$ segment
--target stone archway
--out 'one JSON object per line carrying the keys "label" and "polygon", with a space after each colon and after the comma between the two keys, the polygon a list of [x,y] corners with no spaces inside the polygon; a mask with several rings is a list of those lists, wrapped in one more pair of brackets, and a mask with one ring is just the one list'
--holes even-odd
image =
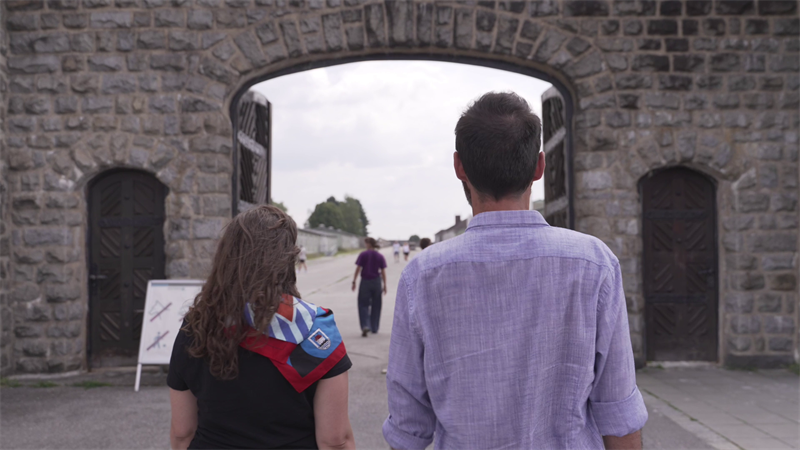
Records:
{"label": "stone archway", "polygon": [[621,260],[636,361],[644,362],[640,206],[636,191],[638,178],[652,170],[680,164],[718,174],[721,299],[725,312],[720,325],[723,363],[746,365],[775,365],[794,361],[798,343],[798,204],[797,191],[800,112],[797,2],[756,1],[544,0],[521,1],[287,0],[7,0],[0,32],[0,79],[7,79],[7,95],[2,96],[3,125],[1,210],[6,227],[0,227],[0,273],[4,333],[0,345],[0,372],[45,372],[85,366],[85,327],[85,259],[82,249],[87,221],[80,213],[83,197],[78,186],[100,168],[129,167],[150,171],[171,189],[165,206],[166,276],[201,278],[209,265],[217,232],[231,214],[232,177],[230,108],[240,91],[255,80],[325,64],[371,59],[427,59],[488,64],[525,73],[536,71],[557,81],[572,96],[565,106],[573,108],[574,228],[601,238]]}
{"label": "stone archway", "polygon": [[[560,165],[552,164],[550,169],[545,175],[546,183],[559,185],[557,203],[557,212],[544,215],[556,226],[574,228],[574,217],[571,206],[574,189],[572,185],[572,116],[574,109],[571,92],[556,78],[533,67],[522,67],[503,61],[470,57],[450,57],[445,61],[450,62],[493,68],[518,73],[547,81],[555,85],[542,98],[544,111],[542,122],[545,142],[542,150],[548,154],[548,159],[554,154],[563,161]],[[271,161],[271,143],[255,150],[250,150],[253,145],[249,143],[260,139],[254,135],[246,137],[239,128],[245,123],[247,128],[246,135],[255,133],[251,116],[263,109],[264,120],[271,123],[271,107],[268,100],[248,89],[254,85],[270,79],[318,68],[365,61],[410,61],[419,60],[444,61],[445,58],[424,54],[417,57],[403,53],[395,54],[370,55],[362,57],[317,61],[287,68],[273,73],[266,73],[248,82],[234,97],[229,109],[233,132],[233,169],[234,206],[239,195],[240,183],[239,179],[240,157],[251,155],[253,151],[264,153],[267,160]],[[552,145],[556,142],[548,142],[551,135],[558,133],[559,149]],[[270,185],[271,172],[266,175],[266,186]],[[244,110],[248,118],[241,118]],[[243,144],[240,139],[249,141]],[[256,105],[264,103],[262,108]],[[269,140],[267,135],[261,138]],[[547,191],[549,198],[551,189]],[[271,171],[271,165],[266,171]]]}

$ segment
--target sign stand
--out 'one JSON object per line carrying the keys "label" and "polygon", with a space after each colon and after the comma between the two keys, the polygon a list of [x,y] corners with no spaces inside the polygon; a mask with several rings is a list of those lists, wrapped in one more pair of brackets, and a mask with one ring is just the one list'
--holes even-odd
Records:
{"label": "sign stand", "polygon": [[149,280],[147,289],[140,342],[134,390],[138,392],[140,388],[142,365],[169,365],[173,345],[187,310],[193,305],[195,297],[201,292],[204,281],[200,280]]}

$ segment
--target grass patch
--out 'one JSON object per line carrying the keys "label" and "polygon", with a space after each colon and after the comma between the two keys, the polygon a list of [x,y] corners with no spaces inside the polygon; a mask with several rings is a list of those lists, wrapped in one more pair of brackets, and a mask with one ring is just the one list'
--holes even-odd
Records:
{"label": "grass patch", "polygon": [[787,369],[788,370],[796,375],[800,375],[800,364],[796,363],[795,363],[788,366]]}
{"label": "grass patch", "polygon": [[30,387],[39,388],[48,388],[57,387],[60,385],[59,384],[48,381],[41,381],[34,384],[30,385]]}
{"label": "grass patch", "polygon": [[11,380],[7,378],[0,378],[0,387],[13,387],[11,388],[21,387],[22,385],[21,383],[15,380]]}
{"label": "grass patch", "polygon": [[73,387],[81,387],[85,389],[113,386],[108,383],[95,381],[91,380],[86,381],[78,382],[72,384]]}
{"label": "grass patch", "polygon": [[660,370],[664,370],[664,366],[660,364],[655,364],[651,365],[649,364],[648,363],[647,368],[651,368]]}

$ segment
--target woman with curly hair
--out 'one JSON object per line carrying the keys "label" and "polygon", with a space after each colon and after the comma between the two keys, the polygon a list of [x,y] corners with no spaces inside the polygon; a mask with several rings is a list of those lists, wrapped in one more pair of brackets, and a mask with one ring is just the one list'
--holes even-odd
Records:
{"label": "woman with curly hair", "polygon": [[295,266],[299,250],[296,246],[297,229],[293,220],[277,207],[264,205],[240,214],[228,224],[218,244],[210,275],[186,316],[173,348],[168,379],[172,412],[170,437],[172,449],[249,448],[354,448],[354,439],[348,415],[348,369],[352,367],[331,311],[301,300],[296,287]]}

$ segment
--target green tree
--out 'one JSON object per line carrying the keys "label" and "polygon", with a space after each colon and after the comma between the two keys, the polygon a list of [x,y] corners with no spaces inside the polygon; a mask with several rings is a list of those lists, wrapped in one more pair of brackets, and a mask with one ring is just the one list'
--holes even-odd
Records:
{"label": "green tree", "polygon": [[364,210],[359,200],[349,196],[345,196],[345,201],[340,203],[339,204],[342,210],[343,215],[345,219],[345,228],[342,229],[357,235],[363,236],[367,236],[367,229],[368,221]]}
{"label": "green tree", "polygon": [[334,197],[329,197],[325,202],[317,204],[314,211],[308,219],[310,227],[316,227],[322,224],[346,231],[361,236],[366,236],[368,221],[364,210],[359,200],[349,196],[345,196],[345,200],[341,202],[336,200]]}
{"label": "green tree", "polygon": [[412,235],[409,239],[410,242],[414,242],[419,243],[420,241],[420,237],[417,235]]}
{"label": "green tree", "polygon": [[309,224],[312,228],[316,228],[321,224],[325,225],[326,227],[331,226],[342,230],[345,223],[344,217],[337,203],[327,202],[327,201],[316,205],[315,209],[308,219]]}

